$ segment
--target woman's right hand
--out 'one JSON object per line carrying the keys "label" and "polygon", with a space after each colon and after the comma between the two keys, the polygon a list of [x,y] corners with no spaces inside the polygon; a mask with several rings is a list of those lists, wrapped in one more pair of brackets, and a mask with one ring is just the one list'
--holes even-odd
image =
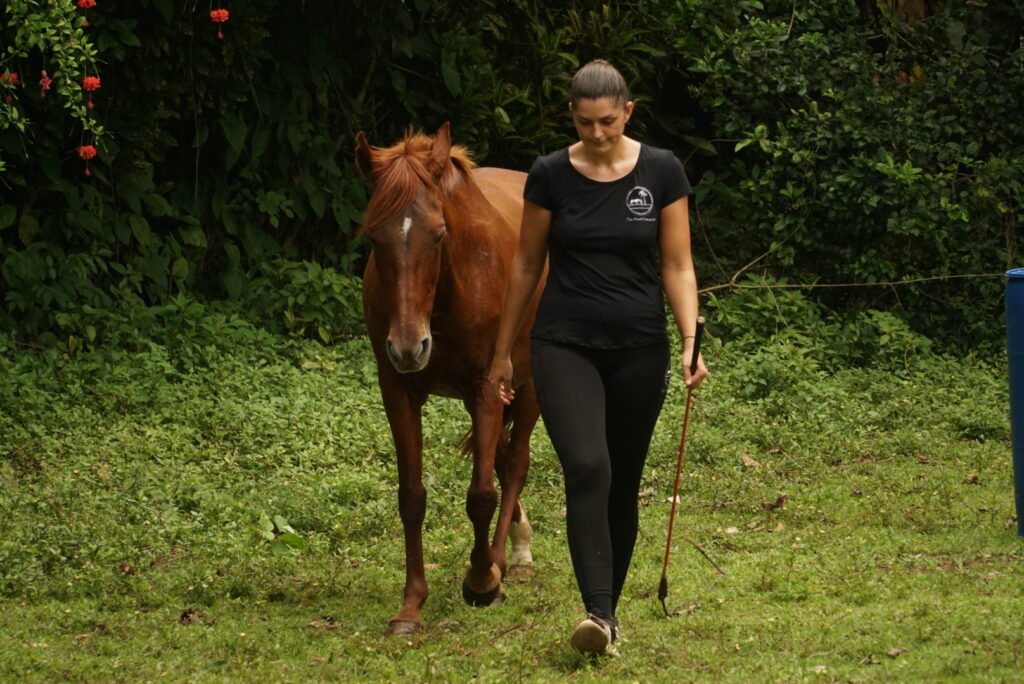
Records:
{"label": "woman's right hand", "polygon": [[488,382],[494,388],[503,404],[510,405],[514,399],[515,395],[515,391],[512,386],[513,366],[509,357],[499,358],[496,357],[493,361],[488,376]]}

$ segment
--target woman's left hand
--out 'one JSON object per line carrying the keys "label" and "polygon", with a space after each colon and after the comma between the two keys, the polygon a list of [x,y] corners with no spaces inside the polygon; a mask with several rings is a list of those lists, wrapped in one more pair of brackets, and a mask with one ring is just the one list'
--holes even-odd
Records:
{"label": "woman's left hand", "polygon": [[704,363],[703,356],[698,353],[698,362],[696,372],[691,375],[690,371],[692,356],[692,349],[688,349],[683,352],[681,359],[683,368],[684,382],[688,390],[694,390],[698,388],[704,379],[708,376],[709,372]]}

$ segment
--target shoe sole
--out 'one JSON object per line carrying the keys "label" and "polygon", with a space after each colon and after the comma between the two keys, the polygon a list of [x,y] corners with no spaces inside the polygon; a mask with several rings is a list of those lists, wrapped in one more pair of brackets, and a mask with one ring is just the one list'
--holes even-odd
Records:
{"label": "shoe sole", "polygon": [[607,630],[592,620],[584,620],[574,631],[571,638],[571,645],[577,650],[584,653],[604,654],[610,645],[610,636]]}

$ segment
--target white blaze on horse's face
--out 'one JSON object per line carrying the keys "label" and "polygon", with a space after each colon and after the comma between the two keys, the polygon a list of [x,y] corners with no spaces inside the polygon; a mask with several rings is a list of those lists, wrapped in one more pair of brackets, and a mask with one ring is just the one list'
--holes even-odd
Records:
{"label": "white blaze on horse's face", "polygon": [[426,367],[432,351],[432,338],[430,324],[441,261],[442,244],[446,229],[440,204],[424,192],[389,229],[380,231],[374,238],[376,256],[392,303],[392,317],[385,345],[386,351],[393,366],[401,373],[415,373]]}
{"label": "white blaze on horse's face", "polygon": [[402,240],[402,244],[404,248],[408,249],[408,237],[409,231],[412,225],[412,220],[411,216],[406,216],[400,228],[400,233]]}

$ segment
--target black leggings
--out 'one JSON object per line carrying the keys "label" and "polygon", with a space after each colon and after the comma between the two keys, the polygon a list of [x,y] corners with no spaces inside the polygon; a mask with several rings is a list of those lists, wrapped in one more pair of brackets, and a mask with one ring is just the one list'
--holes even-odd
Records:
{"label": "black leggings", "polygon": [[637,501],[642,472],[653,430],[665,396],[669,374],[669,348],[668,341],[642,347],[618,349],[591,349],[533,339],[532,369],[544,423],[563,470],[567,507],[567,535],[572,561],[582,598],[588,612],[612,618],[628,572],[637,534],[638,520]]}

